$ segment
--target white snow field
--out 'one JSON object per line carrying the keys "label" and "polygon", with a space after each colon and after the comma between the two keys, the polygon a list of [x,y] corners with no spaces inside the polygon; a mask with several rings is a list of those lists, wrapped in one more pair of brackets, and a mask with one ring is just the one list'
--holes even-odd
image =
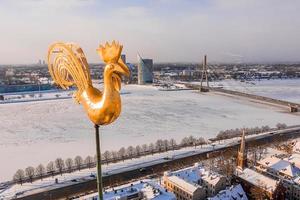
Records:
{"label": "white snow field", "polygon": [[[202,136],[208,139],[215,136],[221,130],[245,127],[252,127],[266,125],[273,127],[279,122],[289,125],[299,124],[299,114],[291,114],[278,107],[273,107],[261,104],[257,104],[247,100],[236,99],[212,93],[199,94],[195,91],[160,91],[151,86],[125,85],[122,91],[123,110],[119,119],[111,125],[102,127],[100,131],[102,135],[102,153],[106,150],[118,150],[120,147],[154,142],[158,139],[166,139],[175,138],[178,142],[187,135]],[[64,159],[78,155],[85,157],[89,155],[94,155],[95,149],[95,139],[93,125],[88,119],[81,105],[76,105],[72,99],[61,99],[57,100],[4,104],[0,104],[0,156],[1,160],[0,182],[10,180],[17,169],[31,166],[35,167],[41,163],[45,165],[50,161],[60,157]]]}
{"label": "white snow field", "polygon": [[273,80],[263,80],[247,81],[243,82],[232,80],[226,80],[218,82],[211,82],[210,84],[213,86],[221,86],[227,89],[239,91],[247,93],[259,95],[287,101],[298,103],[300,103],[300,79],[275,79]]}
{"label": "white snow field", "polygon": [[[103,164],[102,169],[104,175],[108,175],[122,172],[130,170],[135,169],[146,167],[150,165],[162,163],[166,162],[166,158],[169,159],[177,159],[198,154],[200,153],[209,151],[213,149],[218,149],[227,146],[231,146],[236,144],[240,142],[240,138],[238,136],[237,138],[227,139],[217,143],[213,146],[210,144],[194,147],[188,147],[177,150],[159,153],[155,154],[127,160],[115,163]],[[27,195],[38,192],[45,191],[55,188],[66,186],[75,183],[71,181],[75,179],[78,181],[84,181],[92,179],[91,175],[96,175],[96,168],[89,169],[85,169],[80,171],[75,171],[71,173],[65,173],[61,175],[57,175],[53,177],[44,178],[43,180],[37,180],[32,183],[14,184],[9,187],[2,190],[0,188],[0,199],[13,199],[16,194]],[[258,137],[260,138],[266,136],[267,138],[270,134],[270,132],[266,132],[258,135],[254,135],[246,136],[246,139],[251,138]],[[268,148],[263,156],[272,155],[279,152],[274,149]],[[289,130],[299,130],[299,127],[295,127],[293,128],[289,128]],[[279,131],[274,134],[281,134],[285,130]],[[58,180],[58,184],[54,183],[56,178]]]}

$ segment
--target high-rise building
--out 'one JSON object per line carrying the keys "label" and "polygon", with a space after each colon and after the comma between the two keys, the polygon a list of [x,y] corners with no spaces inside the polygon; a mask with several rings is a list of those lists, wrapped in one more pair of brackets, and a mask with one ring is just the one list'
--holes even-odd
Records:
{"label": "high-rise building", "polygon": [[141,84],[153,83],[153,60],[151,59],[143,59],[139,54],[137,55],[138,61],[138,84],[143,85]]}

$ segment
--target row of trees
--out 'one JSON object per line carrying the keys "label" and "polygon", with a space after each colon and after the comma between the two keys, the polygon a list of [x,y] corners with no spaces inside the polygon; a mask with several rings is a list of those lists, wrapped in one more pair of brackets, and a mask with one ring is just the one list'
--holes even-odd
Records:
{"label": "row of trees", "polygon": [[[105,151],[102,155],[102,162],[107,164],[111,162],[123,161],[127,159],[131,159],[142,156],[156,153],[160,153],[181,148],[191,146],[201,146],[207,143],[203,137],[197,138],[193,136],[184,137],[179,144],[173,138],[169,140],[162,140],[160,139],[153,143],[134,146],[130,146],[126,148],[122,147],[117,151]],[[29,181],[31,182],[36,179],[42,179],[47,176],[53,176],[57,174],[70,173],[76,170],[80,170],[84,168],[90,168],[96,166],[96,156],[88,156],[84,159],[80,156],[76,156],[74,159],[70,158],[63,160],[62,158],[58,158],[54,161],[50,161],[45,167],[42,163],[35,168],[31,166],[27,167],[25,170],[21,169],[17,170],[13,177],[13,180],[21,184],[25,181]]]}
{"label": "row of trees", "polygon": [[[105,151],[102,155],[102,163],[106,163],[122,161],[135,158],[142,156],[156,153],[160,153],[181,148],[194,146],[195,148],[199,145],[202,149],[202,146],[208,143],[203,137],[196,138],[193,136],[189,136],[183,138],[179,143],[173,138],[169,140],[165,139],[166,140],[159,139],[154,143],[139,145],[136,146],[122,147],[117,151]],[[76,156],[74,159],[70,158],[63,160],[62,158],[58,158],[54,161],[51,161],[45,166],[41,164],[35,168],[30,166],[25,169],[18,169],[13,178],[13,180],[22,184],[25,181],[29,181],[31,182],[35,179],[42,179],[47,176],[53,176],[57,174],[70,173],[75,170],[80,170],[84,168],[90,168],[96,166],[96,156],[88,156],[84,159],[80,156]],[[216,137],[210,140],[214,141],[218,141],[232,138],[236,137],[240,137],[243,129],[247,135],[252,135],[272,130],[269,126],[262,126],[262,127],[235,129],[220,131]],[[276,126],[277,129],[282,129],[288,126],[285,124],[278,123]]]}
{"label": "row of trees", "polygon": [[[219,132],[216,137],[211,140],[214,141],[219,141],[233,138],[237,137],[241,137],[243,130],[244,130],[246,135],[252,135],[261,133],[273,130],[268,126],[261,126],[263,127],[245,128],[239,128],[222,131]],[[276,126],[277,129],[282,129],[287,128],[287,125],[283,123],[278,123]]]}
{"label": "row of trees", "polygon": [[43,177],[51,175],[52,176],[53,176],[58,173],[62,175],[62,173],[67,172],[71,172],[75,170],[80,170],[84,167],[86,167],[91,168],[94,164],[95,166],[94,158],[90,156],[87,156],[84,160],[81,156],[77,156],[73,159],[68,157],[65,161],[61,158],[58,158],[54,161],[50,161],[45,167],[43,164],[39,164],[36,168],[30,166],[24,169],[26,170],[21,169],[17,170],[13,177],[13,180],[22,184],[25,180],[29,180],[31,182],[35,179],[43,179]]}

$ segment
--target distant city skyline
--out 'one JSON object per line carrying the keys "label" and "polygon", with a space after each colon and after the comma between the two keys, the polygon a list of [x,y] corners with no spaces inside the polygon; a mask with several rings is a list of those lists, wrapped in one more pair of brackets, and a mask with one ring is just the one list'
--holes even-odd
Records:
{"label": "distant city skyline", "polygon": [[234,63],[255,62],[259,63],[274,62],[300,62],[300,56],[300,12],[300,1],[294,0],[281,1],[277,0],[198,0],[139,0],[121,1],[71,0],[62,1],[56,0],[0,0],[0,29],[1,33],[0,42],[0,64],[21,64],[36,63],[40,60],[46,60],[48,46],[55,41],[77,42],[83,49],[90,63],[98,63],[102,62],[96,52],[98,45],[106,41],[117,40],[124,45],[124,51],[128,62],[137,62],[136,56],[138,52],[144,57],[151,58],[155,62],[201,62],[203,55],[207,54],[210,62],[229,62]]}

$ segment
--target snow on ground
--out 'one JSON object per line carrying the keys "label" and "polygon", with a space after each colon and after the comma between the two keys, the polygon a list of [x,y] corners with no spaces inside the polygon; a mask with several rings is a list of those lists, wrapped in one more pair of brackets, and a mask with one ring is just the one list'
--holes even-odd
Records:
{"label": "snow on ground", "polygon": [[300,103],[300,79],[276,79],[272,80],[264,80],[246,81],[244,82],[232,80],[226,80],[218,82],[211,82],[210,85],[213,86],[221,86],[227,89],[239,91],[247,93],[260,95],[277,99],[285,100],[297,103]]}
{"label": "snow on ground", "polygon": [[45,91],[32,91],[26,92],[6,93],[2,93],[1,96],[2,94],[4,98],[5,99],[0,101],[0,104],[13,103],[22,102],[35,101],[39,101],[55,99],[63,99],[72,98],[73,90],[47,90]]}
{"label": "snow on ground", "polygon": [[[143,197],[143,199],[154,200],[176,200],[176,198],[175,194],[165,189],[160,185],[156,182],[150,179],[146,179],[144,180],[138,181],[120,186],[113,189],[106,190],[103,194],[103,199],[107,200],[124,199],[130,199],[133,195],[141,193]],[[98,193],[95,193],[81,197],[75,200],[100,200]]]}
{"label": "snow on ground", "polygon": [[[126,85],[122,91],[123,110],[119,119],[111,125],[99,128],[102,135],[102,150],[115,150],[132,145],[154,142],[158,139],[167,139],[174,138],[179,140],[188,135],[202,136],[208,139],[215,136],[221,130],[234,128],[251,127],[266,125],[274,127],[279,122],[283,122],[289,125],[299,124],[299,115],[295,114],[284,113],[281,108],[272,107],[210,93],[200,94],[194,91],[160,91],[151,86]],[[0,182],[10,179],[17,169],[31,165],[35,167],[40,163],[46,164],[60,156],[64,159],[69,157],[94,155],[95,149],[94,133],[93,126],[87,117],[81,105],[76,105],[72,99],[61,99],[57,100],[7,104],[0,105],[0,156],[2,160],[0,174]]]}
{"label": "snow on ground", "polygon": [[[172,158],[174,159],[183,157],[189,155],[191,155],[210,150],[212,150],[212,146],[208,145],[204,145],[201,149],[199,146],[195,148],[193,147],[189,147],[178,150],[165,152],[159,154],[149,155],[143,157],[132,159],[127,160],[116,163],[111,163],[107,165],[105,164],[102,165],[102,170],[104,175],[128,170],[132,168],[139,168],[139,165],[142,164],[141,168],[148,164],[159,163],[165,162],[164,158]],[[64,183],[72,180],[77,179],[88,177],[91,175],[96,175],[96,168],[92,168],[90,169],[85,169],[80,171],[76,171],[71,173],[66,173],[62,175],[57,175],[53,177],[44,178],[43,180],[38,180],[31,183],[16,184],[0,192],[0,198],[8,198],[12,197],[17,193],[22,193],[27,194],[27,192],[33,191],[36,189],[40,189],[51,186],[55,187],[58,184],[55,184],[55,179],[57,179],[59,183]],[[223,147],[226,143],[218,145],[214,148]]]}
{"label": "snow on ground", "polygon": [[[144,168],[150,165],[162,163],[170,159],[179,159],[185,157],[195,155],[204,152],[210,151],[213,149],[218,149],[223,147],[228,146],[234,145],[239,142],[240,138],[238,137],[232,139],[224,140],[219,143],[219,142],[213,146],[210,144],[201,146],[193,147],[188,147],[177,150],[159,153],[155,154],[127,160],[115,163],[105,164],[102,165],[102,170],[104,175],[108,175],[122,172],[134,169]],[[66,173],[62,175],[57,175],[53,177],[44,178],[43,180],[38,180],[31,183],[15,184],[7,188],[0,191],[0,198],[7,199],[15,196],[15,194],[22,194],[27,195],[31,192],[35,192],[52,188],[61,187],[65,185],[72,184],[72,180],[91,179],[91,175],[95,176],[96,172],[96,168],[89,169],[85,169],[80,171],[76,171],[71,173]],[[259,135],[251,135],[246,137],[246,139],[255,137],[268,136],[270,132],[266,132]],[[288,129],[291,130],[298,130],[298,127]],[[56,178],[59,184],[54,183]],[[279,130],[278,133],[283,132]]]}
{"label": "snow on ground", "polygon": [[245,192],[240,184],[233,186],[225,190],[220,191],[215,197],[209,198],[207,199],[210,200],[243,200],[248,200],[247,196]]}

